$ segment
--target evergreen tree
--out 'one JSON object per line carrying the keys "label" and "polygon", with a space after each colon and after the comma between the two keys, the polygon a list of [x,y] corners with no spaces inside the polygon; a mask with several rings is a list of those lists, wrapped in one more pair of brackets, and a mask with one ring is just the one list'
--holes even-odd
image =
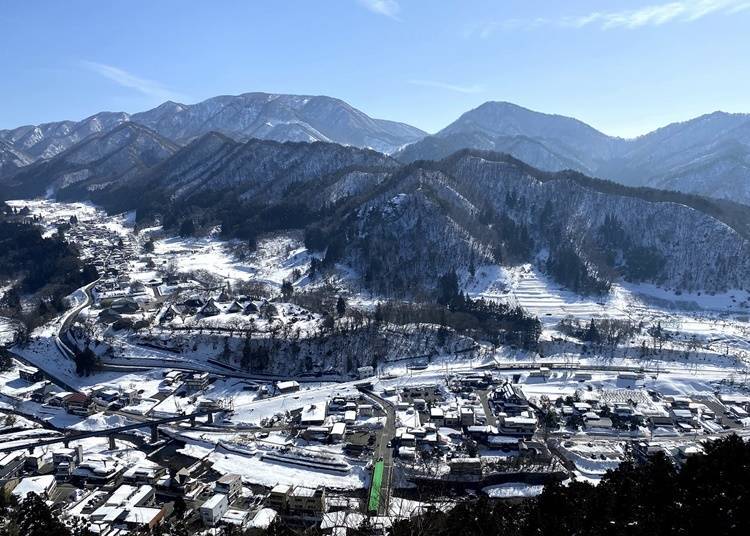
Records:
{"label": "evergreen tree", "polygon": [[584,341],[595,343],[599,343],[601,341],[601,337],[598,329],[595,323],[593,318],[592,318],[583,338]]}
{"label": "evergreen tree", "polygon": [[458,278],[455,270],[451,270],[451,271],[439,277],[437,284],[437,304],[449,306],[456,303],[459,299],[460,294],[459,289]]}
{"label": "evergreen tree", "polygon": [[244,370],[250,370],[252,359],[251,342],[251,338],[249,334],[248,334],[245,339],[240,363],[240,367]]}
{"label": "evergreen tree", "polygon": [[95,370],[97,363],[97,357],[94,351],[89,347],[87,347],[82,351],[77,352],[75,356],[76,370],[77,375],[88,376]]}
{"label": "evergreen tree", "polygon": [[281,293],[284,300],[287,301],[293,296],[294,290],[292,283],[288,280],[284,280],[281,287]]}
{"label": "evergreen tree", "polygon": [[179,231],[180,236],[185,237],[193,236],[196,230],[195,225],[192,219],[188,218],[181,223]]}
{"label": "evergreen tree", "polygon": [[345,313],[347,308],[347,304],[346,301],[343,296],[339,296],[336,303],[336,310],[337,314],[339,317],[343,317]]}
{"label": "evergreen tree", "polygon": [[50,509],[41,497],[32,492],[25,497],[12,512],[8,520],[8,525],[0,531],[0,535],[5,536],[71,536],[71,531],[58,517],[53,515]]}

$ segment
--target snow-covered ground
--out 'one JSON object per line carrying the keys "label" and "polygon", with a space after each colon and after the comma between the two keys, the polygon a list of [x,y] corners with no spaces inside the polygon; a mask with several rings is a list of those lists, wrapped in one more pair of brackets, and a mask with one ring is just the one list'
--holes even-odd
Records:
{"label": "snow-covered ground", "polygon": [[483,488],[483,490],[489,497],[494,498],[506,499],[511,498],[523,498],[536,496],[542,493],[544,486],[542,485],[532,485],[519,482],[510,482],[508,483],[494,485]]}
{"label": "snow-covered ground", "polygon": [[662,289],[652,284],[615,283],[608,295],[591,297],[581,296],[563,288],[530,264],[509,268],[492,265],[479,267],[474,278],[466,278],[467,289],[472,296],[491,298],[519,305],[548,325],[568,316],[581,319],[588,319],[592,317],[630,318],[664,314],[697,313],[719,313],[745,316],[750,314],[750,293],[742,290],[729,291],[723,294],[679,293]]}
{"label": "snow-covered ground", "polygon": [[279,287],[284,280],[290,278],[295,269],[305,272],[309,265],[310,257],[300,238],[292,234],[282,234],[277,236],[261,239],[254,252],[245,254],[241,260],[234,251],[242,248],[239,241],[222,241],[214,237],[196,238],[170,237],[154,241],[154,254],[161,262],[174,263],[179,272],[207,272],[221,279],[231,281],[247,281],[251,280]]}
{"label": "snow-covered ground", "polygon": [[111,231],[124,236],[131,233],[134,220],[134,214],[126,214],[114,216],[109,216],[102,210],[89,202],[79,202],[63,203],[48,199],[35,199],[31,200],[10,200],[5,202],[10,206],[19,210],[27,206],[32,214],[38,214],[43,215],[44,219],[42,223],[46,228],[46,235],[51,234],[56,231],[56,222],[70,219],[73,215],[81,222],[101,222],[104,227]]}
{"label": "snow-covered ground", "polygon": [[4,317],[0,317],[0,347],[13,341],[13,339],[17,330],[17,324],[10,319]]}

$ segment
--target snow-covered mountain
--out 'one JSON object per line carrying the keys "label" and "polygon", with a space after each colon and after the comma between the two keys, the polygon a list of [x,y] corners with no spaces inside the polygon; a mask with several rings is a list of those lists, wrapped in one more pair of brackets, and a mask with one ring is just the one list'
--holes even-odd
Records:
{"label": "snow-covered mountain", "polygon": [[[161,211],[168,205],[179,207],[197,203],[205,207],[221,210],[228,204],[262,206],[280,202],[289,197],[290,192],[301,185],[309,185],[320,178],[354,169],[396,169],[398,163],[382,153],[331,143],[280,142],[252,139],[244,143],[236,141],[221,134],[212,132],[195,140],[159,165],[131,181],[124,181],[92,194],[94,200],[116,210],[139,208],[143,211]],[[308,192],[311,198],[316,192]],[[210,207],[210,201],[217,206]]]}
{"label": "snow-covered mountain", "polygon": [[439,159],[464,148],[505,152],[538,168],[551,171],[571,169],[630,185],[669,189],[750,203],[750,115],[718,112],[681,123],[672,124],[635,139],[610,137],[579,121],[568,117],[539,113],[504,102],[488,102],[466,113],[440,132],[405,147],[394,156],[402,161],[409,162],[421,159]]}
{"label": "snow-covered mountain", "polygon": [[[151,110],[131,115],[121,112],[102,112],[81,121],[65,121],[19,127],[11,130],[0,130],[0,140],[28,157],[17,161],[50,159],[90,136],[109,131],[125,122],[134,122],[149,128],[165,138],[182,145],[209,132],[215,131],[241,141],[255,138],[279,141],[326,141],[363,148],[372,148],[380,152],[389,153],[426,135],[423,131],[403,123],[372,118],[341,100],[324,96],[305,96],[259,93],[249,93],[236,96],[219,96],[191,105],[167,102]],[[0,180],[4,175],[4,170],[0,168]]]}
{"label": "snow-covered mountain", "polygon": [[22,197],[39,195],[52,191],[65,198],[86,198],[89,191],[103,188],[115,181],[125,182],[142,174],[178,150],[178,146],[147,128],[132,122],[124,122],[114,128],[88,137],[52,158],[38,161],[19,170],[4,182],[3,186],[9,196]]}
{"label": "snow-covered mountain", "polygon": [[563,116],[540,113],[506,102],[488,102],[465,113],[455,121],[436,134],[403,148],[396,156],[404,162],[427,158],[441,158],[465,148],[506,152],[539,168],[554,171],[565,169],[574,169],[590,173],[596,169],[599,163],[611,157],[618,141],[575,119]]}
{"label": "snow-covered mountain", "polygon": [[237,96],[218,96],[191,106],[168,102],[150,111],[132,115],[132,120],[145,125],[165,136],[179,142],[187,142],[210,131],[216,131],[241,141],[252,138],[267,139],[278,141],[326,141],[363,148],[371,148],[384,153],[390,153],[405,144],[413,142],[427,135],[422,131],[403,123],[374,119],[341,100],[325,96],[306,96],[259,93],[248,93]]}
{"label": "snow-covered mountain", "polygon": [[[363,203],[361,196],[320,226],[328,231],[329,245],[347,236],[336,262],[348,262],[380,292],[406,292],[410,289],[430,288],[439,276],[452,269],[465,270],[482,264],[532,262],[578,293],[605,291],[609,282],[622,277],[635,282],[648,282],[672,289],[713,291],[732,288],[746,288],[750,281],[750,235],[747,228],[727,218],[722,205],[703,205],[700,198],[633,189],[568,172],[544,173],[505,155],[463,151],[437,163],[403,168],[381,183]],[[739,220],[748,221],[750,210],[743,209]]]}
{"label": "snow-covered mountain", "polygon": [[672,124],[621,145],[619,156],[601,165],[597,172],[602,176],[630,185],[641,185],[672,189],[716,197],[732,199],[750,204],[750,114],[732,114],[716,112],[684,122]]}
{"label": "snow-covered mountain", "polygon": [[129,119],[129,115],[121,112],[102,112],[78,122],[72,121],[64,121],[33,125],[23,126],[10,130],[0,130],[0,140],[4,140],[25,153],[35,160],[52,158],[87,137],[99,133],[108,131]]}
{"label": "snow-covered mountain", "polygon": [[445,159],[402,165],[378,152],[322,142],[302,143],[253,140],[243,143],[213,132],[190,143],[160,164],[129,180],[114,181],[87,192],[90,198],[112,211],[137,210],[137,218],[145,224],[155,219],[175,231],[190,219],[187,228],[220,229],[224,236],[253,239],[265,232],[304,228],[309,248],[325,252],[326,266],[350,265],[365,285],[386,295],[403,295],[433,289],[437,277],[451,270],[486,264],[534,263],[577,292],[602,292],[617,278],[652,283],[673,289],[713,291],[750,286],[750,207],[673,192],[628,187],[573,172],[544,172],[499,152],[461,151]]}
{"label": "snow-covered mountain", "polygon": [[0,177],[5,176],[10,176],[16,173],[19,169],[24,167],[33,162],[33,158],[4,140],[0,140]]}
{"label": "snow-covered mountain", "polygon": [[717,112],[682,123],[675,123],[635,139],[610,137],[574,118],[537,112],[506,102],[488,102],[466,113],[432,137],[406,124],[372,118],[342,101],[332,97],[247,93],[236,96],[219,96],[191,105],[167,102],[149,111],[133,114],[102,112],[79,122],[65,121],[0,131],[0,138],[5,144],[1,150],[0,182],[31,161],[50,159],[90,136],[108,131],[125,122],[135,122],[182,146],[210,132],[217,132],[238,141],[254,139],[306,142],[322,141],[392,153],[399,161],[438,160],[465,148],[507,153],[542,170],[555,171],[570,169],[631,185],[675,190],[737,201],[750,204],[750,115]]}

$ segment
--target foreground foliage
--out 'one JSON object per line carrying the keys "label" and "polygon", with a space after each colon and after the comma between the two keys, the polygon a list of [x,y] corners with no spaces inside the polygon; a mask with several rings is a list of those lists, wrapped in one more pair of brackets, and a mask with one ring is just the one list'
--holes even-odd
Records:
{"label": "foreground foliage", "polygon": [[574,482],[568,486],[556,485],[547,486],[539,498],[515,504],[505,502],[493,503],[486,499],[465,502],[446,513],[431,511],[425,515],[394,525],[392,536],[404,536],[418,534],[443,535],[487,535],[491,534],[575,536],[602,535],[679,535],[708,534],[712,536],[750,534],[750,446],[736,435],[706,445],[706,454],[689,458],[682,469],[678,469],[663,455],[655,456],[644,464],[625,462],[617,469],[608,473],[597,487],[585,482]]}

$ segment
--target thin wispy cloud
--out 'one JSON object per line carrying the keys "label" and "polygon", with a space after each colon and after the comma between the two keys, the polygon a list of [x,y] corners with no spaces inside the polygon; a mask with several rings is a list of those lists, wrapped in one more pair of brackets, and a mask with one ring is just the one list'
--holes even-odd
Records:
{"label": "thin wispy cloud", "polygon": [[395,0],[358,0],[359,4],[374,13],[385,16],[398,21],[401,20],[398,15],[400,11],[400,4]]}
{"label": "thin wispy cloud", "polygon": [[96,62],[88,61],[82,61],[81,64],[86,68],[105,78],[110,80],[123,87],[132,89],[142,94],[162,101],[171,100],[189,100],[188,96],[172,91],[159,82],[139,77],[123,69],[113,66]]}
{"label": "thin wispy cloud", "polygon": [[409,84],[442,89],[454,92],[468,94],[474,94],[483,92],[485,89],[484,85],[479,84],[464,86],[466,85],[459,85],[437,81],[427,80],[409,80]]}
{"label": "thin wispy cloud", "polygon": [[750,0],[676,0],[670,2],[646,5],[641,7],[623,10],[597,11],[581,15],[567,16],[560,18],[508,19],[500,21],[486,21],[467,30],[466,36],[486,39],[498,30],[531,29],[546,26],[554,26],[566,28],[574,28],[597,27],[603,30],[618,29],[635,29],[647,27],[655,27],[671,23],[690,23],[711,15],[724,14],[734,14],[750,9]]}
{"label": "thin wispy cloud", "polygon": [[693,22],[712,14],[723,13],[735,13],[750,8],[750,1],[746,0],[683,0],[651,5],[629,10],[595,12],[582,16],[562,18],[561,25],[579,28],[594,25],[599,26],[603,29],[611,29],[615,28],[634,29],[649,26],[657,26],[674,22]]}

